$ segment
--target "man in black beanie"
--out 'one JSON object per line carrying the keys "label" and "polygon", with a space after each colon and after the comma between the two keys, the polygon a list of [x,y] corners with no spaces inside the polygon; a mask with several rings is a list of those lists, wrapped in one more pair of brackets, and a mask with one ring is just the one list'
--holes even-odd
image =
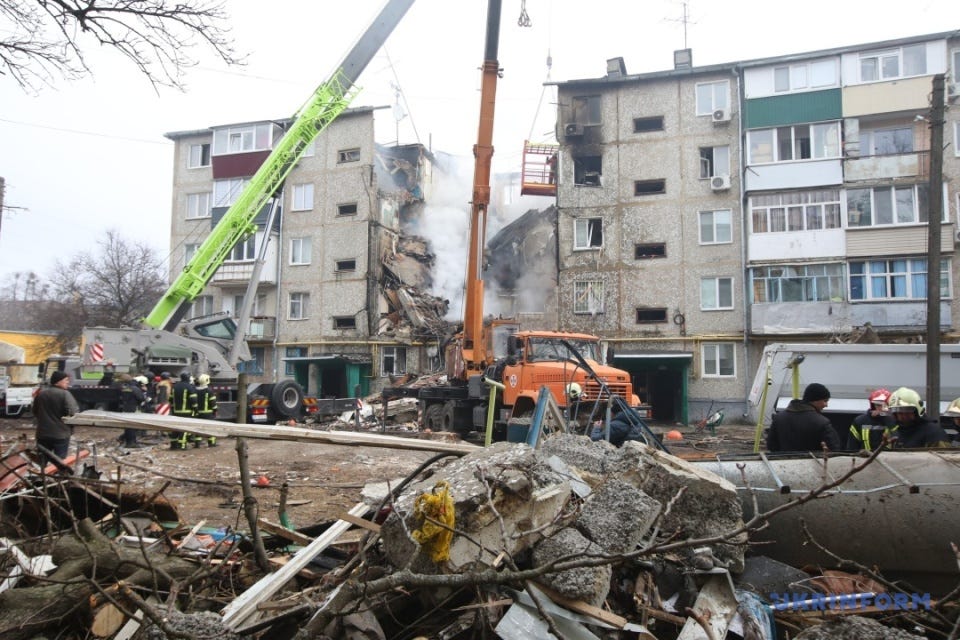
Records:
{"label": "man in black beanie", "polygon": [[[79,411],[78,405],[72,394],[67,390],[70,385],[70,377],[62,371],[54,371],[50,377],[50,384],[40,389],[33,401],[32,409],[36,426],[36,442],[40,445],[62,459],[67,458],[73,427],[64,423],[62,418],[73,415]],[[45,466],[50,460],[45,453],[41,453],[41,460]]]}
{"label": "man in black beanie", "polygon": [[841,451],[842,447],[839,436],[829,420],[821,414],[830,399],[830,392],[823,384],[811,383],[805,388],[802,399],[793,399],[785,410],[774,413],[767,440],[767,449],[772,452],[820,451],[824,445],[831,451]]}

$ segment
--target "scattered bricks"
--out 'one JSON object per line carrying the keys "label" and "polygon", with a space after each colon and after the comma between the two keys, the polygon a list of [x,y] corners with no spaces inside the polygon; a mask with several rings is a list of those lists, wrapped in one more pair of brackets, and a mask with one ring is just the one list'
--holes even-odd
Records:
{"label": "scattered bricks", "polygon": [[[407,533],[419,527],[412,517],[414,500],[419,493],[429,492],[439,480],[447,480],[455,505],[455,529],[465,535],[454,535],[445,569],[458,571],[473,563],[491,564],[500,551],[514,554],[533,545],[541,538],[566,525],[563,515],[571,493],[570,485],[566,478],[552,470],[536,452],[526,445],[501,442],[438,467],[430,478],[410,486],[397,500],[395,512],[384,524],[381,530],[385,551],[390,562],[396,566],[405,566],[415,552],[412,568],[428,571],[428,563],[410,540]],[[402,522],[398,514],[406,514]]]}
{"label": "scattered bricks", "polygon": [[616,447],[605,441],[591,441],[588,437],[562,433],[551,436],[541,443],[540,451],[546,455],[554,454],[560,458],[580,473],[584,481],[592,486],[596,486],[601,483],[608,472],[610,460],[615,457]]}
{"label": "scattered bricks", "polygon": [[[661,531],[668,533],[680,531],[680,539],[710,537],[725,534],[743,526],[742,507],[734,485],[728,481],[707,470],[638,442],[626,442],[622,448],[616,450],[617,459],[612,461],[610,467],[621,479],[634,485],[666,507],[670,501],[675,499],[681,489],[685,492],[675,501],[659,524]],[[713,556],[726,568],[735,573],[743,571],[746,534],[740,534],[732,544],[712,544]]]}
{"label": "scattered bricks", "polygon": [[575,526],[589,539],[601,546],[607,553],[616,554],[628,553],[635,550],[642,538],[650,529],[661,510],[661,504],[639,489],[619,479],[610,479],[595,490],[585,504]]}
{"label": "scattered bricks", "polygon": [[[543,575],[538,580],[567,597],[585,601],[595,606],[601,606],[609,591],[612,572],[610,565],[580,567]],[[603,554],[604,550],[586,538],[574,528],[565,528],[548,538],[539,542],[533,549],[533,563],[535,567],[541,567],[562,558],[573,560],[579,559],[588,554]]]}

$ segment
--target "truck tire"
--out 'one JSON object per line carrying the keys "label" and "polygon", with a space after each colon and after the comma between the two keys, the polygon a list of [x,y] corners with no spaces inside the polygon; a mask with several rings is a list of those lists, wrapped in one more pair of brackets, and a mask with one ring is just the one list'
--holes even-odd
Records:
{"label": "truck tire", "polygon": [[435,432],[444,431],[444,405],[439,403],[428,404],[424,410],[422,419],[424,428]]}
{"label": "truck tire", "polygon": [[459,412],[454,402],[448,402],[443,405],[442,422],[442,430],[448,432],[456,433],[462,436],[471,432],[471,424],[468,418],[469,414],[461,409]]}
{"label": "truck tire", "polygon": [[287,418],[294,418],[299,417],[303,406],[304,393],[302,388],[299,384],[292,380],[282,380],[274,385],[270,395],[271,407],[275,415]]}

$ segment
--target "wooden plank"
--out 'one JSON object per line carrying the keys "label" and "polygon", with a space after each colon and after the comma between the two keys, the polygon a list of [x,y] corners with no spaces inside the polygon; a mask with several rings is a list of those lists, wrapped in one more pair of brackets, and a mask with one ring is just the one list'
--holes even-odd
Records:
{"label": "wooden plank", "polygon": [[350,513],[344,513],[339,516],[339,519],[369,530],[375,533],[380,533],[380,525],[360,517],[354,516]]}
{"label": "wooden plank", "polygon": [[165,431],[187,431],[206,437],[238,437],[332,444],[348,446],[360,446],[453,453],[463,455],[477,451],[482,447],[464,442],[445,442],[436,440],[408,438],[364,432],[320,431],[299,427],[264,425],[237,424],[198,419],[139,413],[124,413],[90,410],[65,419],[70,425],[91,426],[120,429],[131,428]]}
{"label": "wooden plank", "polygon": [[309,545],[314,539],[295,531],[288,529],[277,523],[272,522],[262,518],[257,521],[260,528],[268,532],[300,545],[305,546]]}
{"label": "wooden plank", "polygon": [[206,523],[206,520],[202,520],[195,525],[190,531],[179,543],[175,545],[175,548],[180,549],[189,542]]}
{"label": "wooden plank", "polygon": [[[298,552],[282,568],[260,580],[227,605],[221,612],[223,623],[232,630],[236,628],[256,612],[257,604],[272,597],[277,592],[315,557],[334,542],[338,536],[348,530],[352,523],[339,519],[309,545]],[[349,511],[348,515],[359,517],[368,511],[368,506],[361,502],[356,505]]]}
{"label": "wooden plank", "polygon": [[608,611],[606,611],[583,601],[571,599],[540,583],[535,583],[537,588],[541,590],[555,603],[574,612],[579,613],[604,622],[618,629],[623,629],[628,623],[627,619]]}

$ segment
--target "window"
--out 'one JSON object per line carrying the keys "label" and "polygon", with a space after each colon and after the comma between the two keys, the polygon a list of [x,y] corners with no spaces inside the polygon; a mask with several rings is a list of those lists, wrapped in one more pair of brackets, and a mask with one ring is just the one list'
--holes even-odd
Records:
{"label": "window", "polygon": [[843,301],[845,296],[843,281],[843,264],[780,265],[751,268],[752,302],[757,303]]}
{"label": "window", "polygon": [[954,155],[960,158],[960,121],[954,123]]}
{"label": "window", "polygon": [[356,259],[347,259],[343,260],[337,260],[335,263],[335,272],[350,272],[356,270]]}
{"label": "window", "polygon": [[218,180],[214,181],[214,206],[221,207],[231,206],[249,182],[249,178],[231,178],[233,179]]}
{"label": "window", "polygon": [[[856,261],[850,262],[850,300],[881,300],[902,299],[925,300],[927,285],[927,258],[910,259],[902,258],[889,260]],[[941,261],[940,288],[940,298],[948,298],[951,290],[949,261],[945,259]]]}
{"label": "window", "polygon": [[305,292],[291,292],[289,295],[288,318],[294,320],[307,319],[309,310],[309,293]]}
{"label": "window", "polygon": [[650,243],[648,244],[639,244],[635,245],[634,258],[639,260],[641,259],[666,258],[666,247],[665,243]]}
{"label": "window", "polygon": [[570,122],[577,123],[586,126],[601,124],[601,103],[600,96],[580,96],[572,98],[571,105],[571,118]]}
{"label": "window", "polygon": [[701,348],[703,365],[702,370],[702,377],[706,378],[715,377],[736,377],[735,352],[733,343],[704,343]]}
{"label": "window", "polygon": [[574,314],[586,314],[595,315],[604,312],[604,285],[602,281],[578,281],[574,283]]}
{"label": "window", "polygon": [[198,168],[210,166],[211,150],[211,145],[208,143],[190,145],[189,149],[188,168]]}
{"label": "window", "polygon": [[211,218],[211,192],[203,192],[201,193],[187,194],[187,219]]}
{"label": "window", "polygon": [[213,155],[221,155],[271,149],[272,143],[272,126],[268,123],[261,124],[222,128],[214,131],[213,150]]}
{"label": "window", "polygon": [[667,308],[636,308],[636,324],[648,324],[663,323],[667,322]]}
{"label": "window", "polygon": [[586,186],[601,186],[602,168],[602,156],[580,156],[574,158],[574,184]]}
{"label": "window", "polygon": [[760,129],[748,131],[748,141],[749,163],[754,164],[812,159],[840,158],[840,122],[823,123],[779,127],[772,129]]}
{"label": "window", "polygon": [[699,151],[700,166],[699,169],[701,179],[708,179],[715,176],[730,176],[730,153],[729,146],[719,146],[717,147],[701,147]]}
{"label": "window", "polygon": [[796,64],[777,67],[773,68],[774,80],[774,91],[778,93],[830,86],[834,86],[838,84],[837,66],[834,60],[822,60],[813,62]]}
{"label": "window", "polygon": [[184,264],[186,265],[193,258],[200,246],[200,243],[188,243],[184,245],[185,256],[184,254]]}
{"label": "window", "polygon": [[234,246],[226,258],[225,262],[247,262],[252,261],[256,258],[255,247],[255,234],[239,242]]}
{"label": "window", "polygon": [[398,375],[406,373],[406,367],[407,349],[404,347],[383,347],[381,351],[381,376]]}
{"label": "window", "polygon": [[314,157],[316,152],[315,149],[315,140],[307,144],[302,153],[300,157]]}
{"label": "window", "polygon": [[574,220],[574,250],[581,250],[599,248],[603,246],[603,226],[601,218],[578,218]]}
{"label": "window", "polygon": [[634,181],[634,196],[640,196],[662,194],[666,192],[666,183],[665,179],[658,179],[654,180],[650,180]]}
{"label": "window", "polygon": [[341,330],[356,329],[356,320],[354,316],[340,316],[338,317],[333,317],[333,328]]}
{"label": "window", "polygon": [[701,279],[701,310],[729,310],[733,309],[733,278],[729,277],[709,277]]}
{"label": "window", "polygon": [[922,43],[883,51],[860,54],[860,82],[867,82],[913,76],[926,74],[926,45]]}
{"label": "window", "polygon": [[188,317],[193,318],[210,315],[214,313],[213,306],[213,296],[207,295],[203,295],[196,297],[191,305]]}
{"label": "window", "polygon": [[696,93],[696,115],[712,115],[715,110],[722,109],[729,109],[729,82],[725,80],[723,81],[697,84],[695,89]]}
{"label": "window", "polygon": [[[285,354],[286,358],[303,358],[308,356],[308,349],[305,347],[285,347]],[[288,376],[294,376],[296,373],[296,363],[289,360],[286,360],[284,364],[284,374]]]}
{"label": "window", "polygon": [[[266,294],[257,294],[254,299],[254,303],[250,312],[251,317],[263,315],[266,308]],[[233,313],[236,318],[239,315],[242,310],[244,299],[244,295],[234,295],[234,308]]]}
{"label": "window", "polygon": [[952,82],[956,83],[960,83],[960,49],[953,49],[950,54],[950,63]]}
{"label": "window", "polygon": [[292,238],[290,241],[290,265],[309,265],[311,261],[311,238]]}
{"label": "window", "polygon": [[292,211],[298,211],[309,210],[313,209],[314,203],[314,187],[313,183],[293,184],[293,192]]}
{"label": "window", "polygon": [[640,133],[658,131],[664,130],[664,120],[663,116],[650,117],[634,118],[633,123],[633,129],[635,133]]}
{"label": "window", "polygon": [[749,197],[748,205],[753,233],[769,233],[793,231],[809,231],[841,228],[840,190],[836,189],[822,189],[824,190],[803,191],[758,195]]}
{"label": "window", "polygon": [[344,204],[339,204],[337,207],[337,216],[350,216],[358,214],[358,207],[357,203],[346,203]]}
{"label": "window", "polygon": [[908,127],[861,131],[860,140],[860,156],[885,155],[903,153],[909,153],[914,151],[914,144],[913,129]]}
{"label": "window", "polygon": [[929,208],[928,193],[928,184],[918,184],[912,186],[882,187],[847,190],[847,214],[849,227],[860,227],[923,223],[927,222]]}
{"label": "window", "polygon": [[705,211],[699,212],[699,243],[702,245],[732,243],[732,215],[731,210],[720,210],[716,211]]}
{"label": "window", "polygon": [[256,375],[264,375],[265,347],[250,347],[251,360],[242,362],[238,364],[238,371],[249,374]]}
{"label": "window", "polygon": [[361,158],[361,153],[359,148],[354,148],[350,149],[338,150],[338,164],[343,163],[358,162]]}

